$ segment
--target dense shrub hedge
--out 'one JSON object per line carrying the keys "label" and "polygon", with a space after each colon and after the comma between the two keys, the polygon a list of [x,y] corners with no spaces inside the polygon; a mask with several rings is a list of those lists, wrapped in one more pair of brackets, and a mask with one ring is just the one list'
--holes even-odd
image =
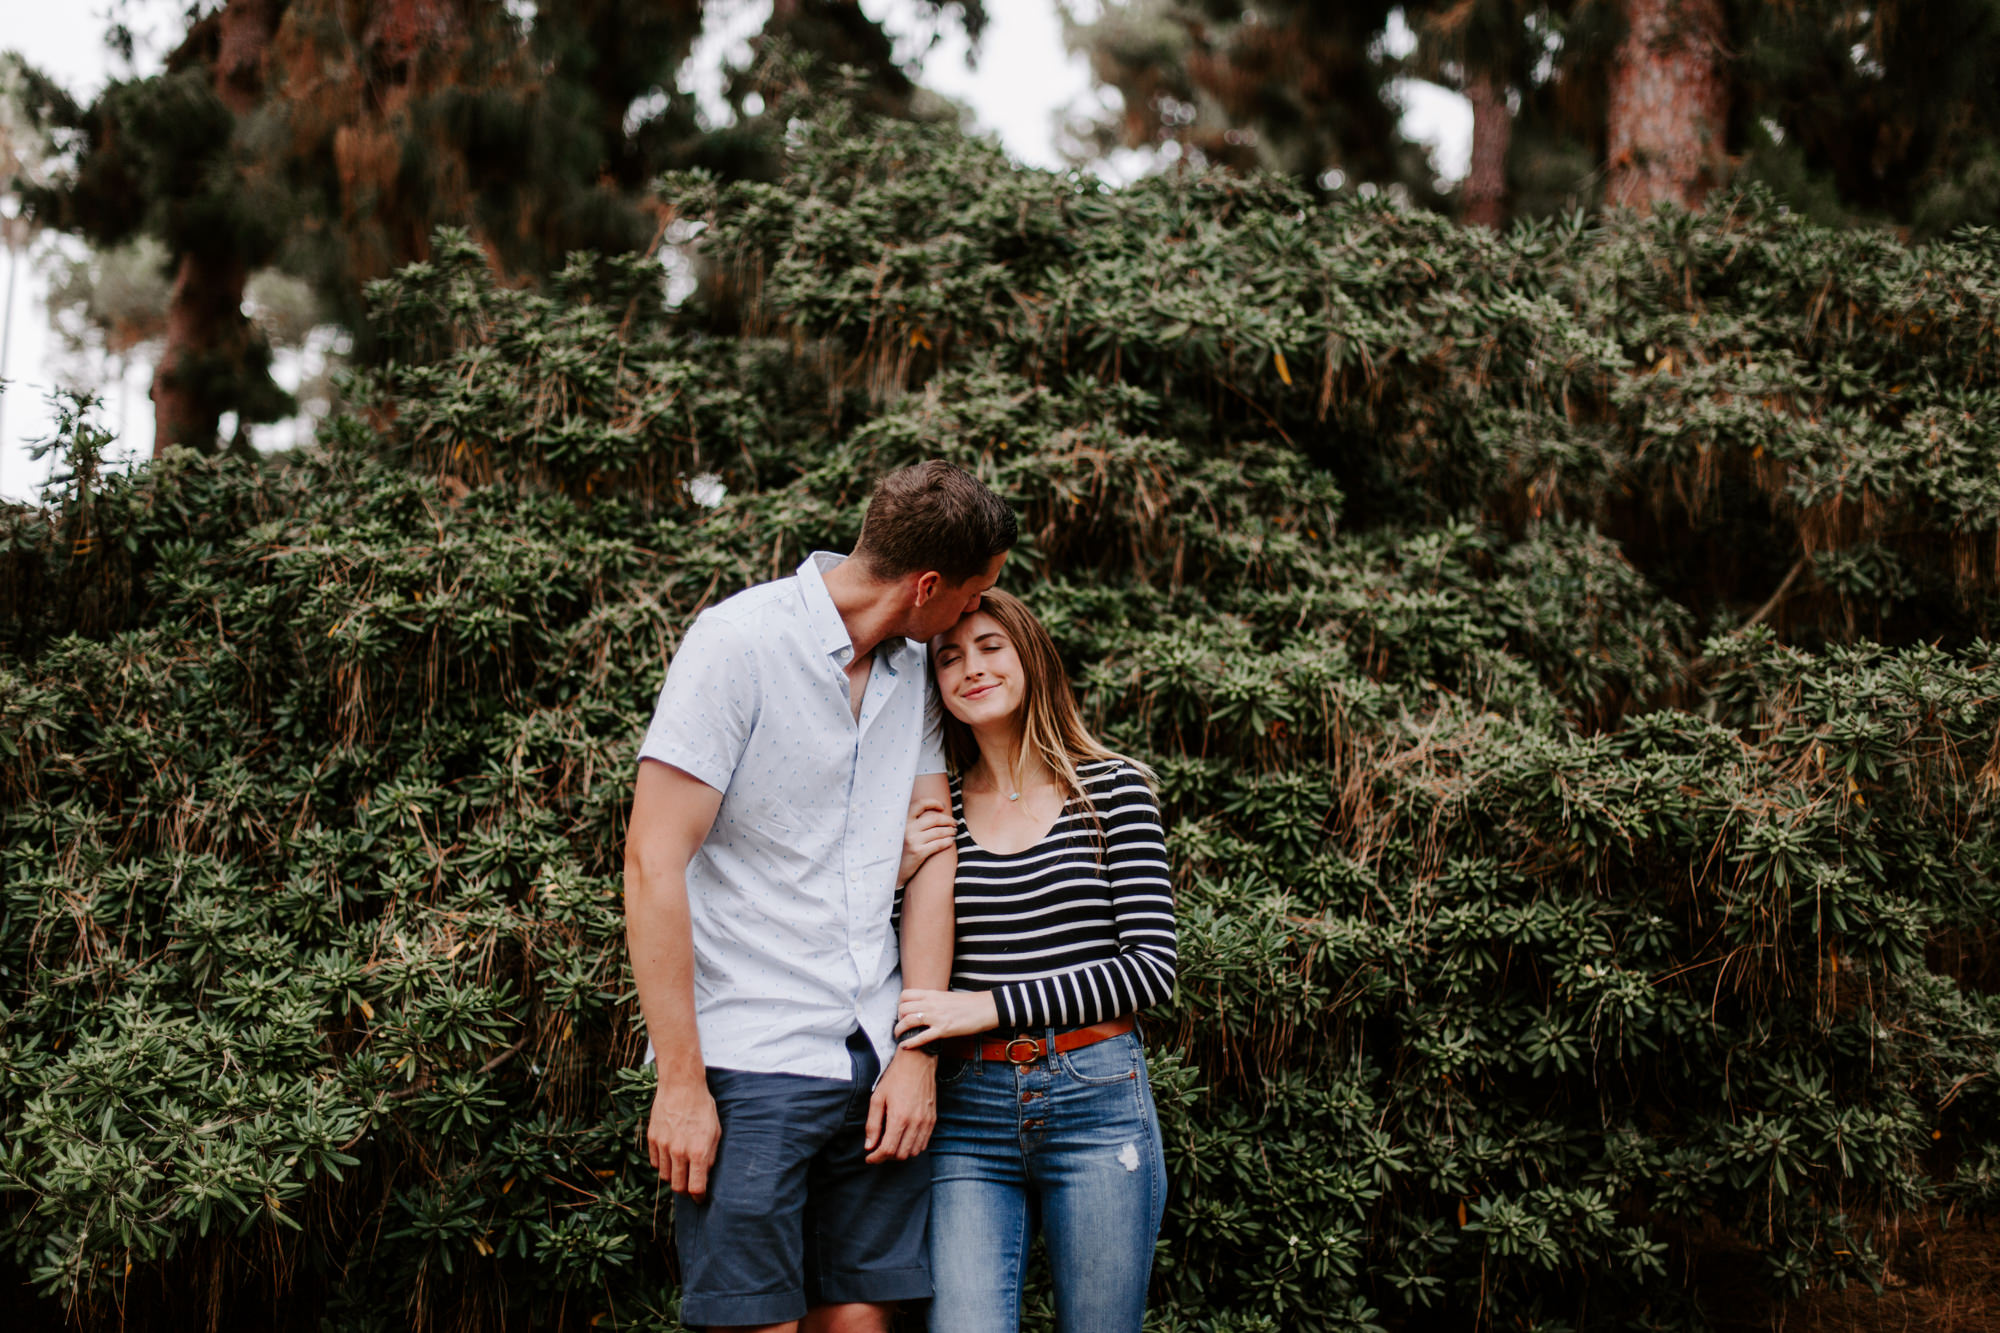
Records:
{"label": "dense shrub hedge", "polygon": [[0,522],[0,895],[0,1171],[13,1258],[82,1318],[171,1327],[195,1318],[325,1327],[676,1326],[665,1208],[635,1132],[646,1097],[619,917],[621,826],[637,739],[676,635],[702,604],[852,539],[868,481],[921,455],[961,460],[1012,498],[1029,534],[1006,579],[1048,618],[1101,728],[1161,771],[1184,922],[1181,994],[1149,1023],[1174,1187],[1156,1278],[1158,1329],[1702,1328],[1719,1312],[1699,1262],[1718,1247],[1749,1260],[1775,1295],[1882,1276],[1901,1223],[1979,1220],[2000,1205],[2000,1009],[1991,984],[2000,752],[2000,423],[2000,245],[1983,233],[1921,248],[1809,226],[1763,200],[1486,233],[1364,202],[1323,210],[1278,181],[1184,175],[1108,192],[1083,178],[1023,170],[940,129],[797,122],[782,183],[666,186],[701,236],[702,294],[668,311],[648,265],[581,258],[544,293],[499,284],[462,236],[374,293],[391,361],[316,448],[261,464],[180,454],[127,476],[103,473],[86,419],[66,429],[69,482]]}

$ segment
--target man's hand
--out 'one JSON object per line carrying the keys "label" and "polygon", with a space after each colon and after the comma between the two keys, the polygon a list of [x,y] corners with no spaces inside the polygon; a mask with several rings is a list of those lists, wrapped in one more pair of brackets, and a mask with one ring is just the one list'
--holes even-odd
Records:
{"label": "man's hand", "polygon": [[648,1159],[675,1193],[686,1193],[698,1200],[706,1197],[708,1173],[717,1155],[721,1133],[714,1100],[701,1080],[661,1080],[656,1091],[647,1134]]}
{"label": "man's hand", "polygon": [[926,1148],[936,1120],[935,1058],[927,1053],[898,1050],[875,1088],[870,1103],[864,1146],[870,1150],[865,1160],[871,1164],[914,1157]]}
{"label": "man's hand", "polygon": [[956,844],[956,822],[946,801],[935,797],[914,799],[907,814],[904,849],[899,866],[897,880],[899,886],[905,884],[932,855]]}

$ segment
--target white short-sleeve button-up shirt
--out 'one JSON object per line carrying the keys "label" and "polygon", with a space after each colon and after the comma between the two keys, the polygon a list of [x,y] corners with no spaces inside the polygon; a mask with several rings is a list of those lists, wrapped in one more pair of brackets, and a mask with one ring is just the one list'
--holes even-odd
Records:
{"label": "white short-sleeve button-up shirt", "polygon": [[927,678],[925,645],[895,637],[878,647],[857,720],[844,673],[854,647],[823,579],[845,556],[815,551],[792,576],[748,589],[701,613],[673,657],[639,756],[677,767],[723,794],[715,823],[686,870],[694,949],[696,1016],[704,1063],[710,1067],[847,1079],[852,1075],[844,1040],[859,1027],[886,1068],[893,1050],[892,1030],[901,986],[892,914],[909,800],[918,775],[944,772],[938,704]]}

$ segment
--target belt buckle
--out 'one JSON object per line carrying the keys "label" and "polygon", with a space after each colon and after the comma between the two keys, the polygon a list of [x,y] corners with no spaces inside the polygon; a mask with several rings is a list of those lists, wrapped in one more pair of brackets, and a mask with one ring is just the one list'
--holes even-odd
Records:
{"label": "belt buckle", "polygon": [[[1017,1066],[1031,1064],[1041,1056],[1041,1043],[1038,1039],[1022,1036],[1018,1036],[1006,1042],[1005,1055],[1008,1061]],[[1024,1057],[1015,1055],[1015,1046],[1026,1044],[1029,1053]]]}

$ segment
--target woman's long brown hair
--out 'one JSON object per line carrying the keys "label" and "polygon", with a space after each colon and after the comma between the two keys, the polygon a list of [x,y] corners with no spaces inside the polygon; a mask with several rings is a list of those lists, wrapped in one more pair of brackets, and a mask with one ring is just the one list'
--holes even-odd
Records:
{"label": "woman's long brown hair", "polygon": [[[994,588],[983,595],[980,611],[992,616],[1012,643],[1024,672],[1022,754],[1035,754],[1055,775],[1067,799],[1080,801],[1095,819],[1096,812],[1077,772],[1081,764],[1110,760],[1126,763],[1154,784],[1154,774],[1147,766],[1106,748],[1084,724],[1065,670],[1049,632],[1018,597]],[[944,709],[942,722],[944,748],[950,771],[961,776],[979,762],[980,752],[971,728]],[[934,683],[936,672],[934,654],[930,662]]]}

